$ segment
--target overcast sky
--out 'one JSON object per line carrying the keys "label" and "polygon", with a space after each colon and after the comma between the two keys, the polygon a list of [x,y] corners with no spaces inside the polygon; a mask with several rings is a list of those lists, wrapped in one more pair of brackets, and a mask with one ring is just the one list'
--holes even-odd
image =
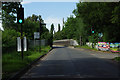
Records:
{"label": "overcast sky", "polygon": [[[28,18],[26,17],[33,15],[31,14],[41,15],[44,21],[47,25],[46,26],[49,30],[52,23],[53,23],[55,27],[55,31],[59,30],[56,28],[58,28],[58,24],[59,22],[62,27],[62,23],[63,17],[66,21],[68,16],[69,17],[71,15],[73,15],[72,12],[75,8],[76,10],[76,3],[78,2],[72,2],[73,1],[71,0],[71,2],[40,2],[41,1],[37,2],[37,0],[34,1],[34,2],[31,0],[29,0],[29,2],[25,0],[24,1],[23,3],[22,3],[25,10],[24,13],[25,11],[25,18]],[[68,0],[63,0],[66,1]]]}

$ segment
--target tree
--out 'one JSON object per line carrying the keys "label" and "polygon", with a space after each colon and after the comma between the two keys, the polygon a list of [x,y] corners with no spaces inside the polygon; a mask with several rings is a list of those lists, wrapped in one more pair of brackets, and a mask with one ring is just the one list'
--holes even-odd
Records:
{"label": "tree", "polygon": [[[17,15],[17,9],[19,8],[20,4],[19,2],[11,2],[13,3],[9,2],[3,2],[3,8],[2,6],[3,11],[2,18],[3,16],[2,20],[3,18],[3,27],[5,28],[5,32],[4,30],[2,37],[3,35],[2,41],[3,39],[2,45],[3,43],[2,47],[3,45],[3,52],[7,52],[6,51],[7,48],[7,51],[12,50],[12,49],[16,51],[16,44],[17,46],[16,41],[17,37],[20,37],[21,27],[21,26],[16,23],[16,17],[17,19],[16,13]],[[44,22],[42,18],[41,19],[41,15],[37,15],[33,14],[32,16],[27,17],[24,21],[23,28],[22,26],[23,30],[23,35],[27,37],[27,39],[33,39],[34,37],[34,32],[39,32],[40,26],[40,21],[43,22]],[[41,37],[42,39],[46,39],[46,40],[50,39],[50,35],[49,30],[45,27],[47,26],[42,26],[42,32]]]}
{"label": "tree", "polygon": [[60,24],[58,24],[58,33],[60,30]]}
{"label": "tree", "polygon": [[[91,33],[90,32],[90,27],[94,26],[94,31],[99,33],[101,32],[105,34],[103,35],[108,35],[112,32],[111,31],[115,33],[110,35],[112,36],[103,36],[104,40],[105,41],[109,41],[110,39],[111,43],[113,41],[118,41],[118,36],[116,36],[120,34],[119,31],[116,30],[120,30],[119,29],[117,25],[115,25],[118,23],[119,24],[118,20],[119,21],[117,18],[119,17],[116,17],[120,14],[118,14],[119,10],[118,9],[119,3],[78,3],[77,6],[77,10],[76,8],[73,12],[76,16],[77,17],[82,19],[84,24],[87,25],[83,27],[86,27],[87,34]],[[92,34],[91,34],[87,36],[92,36]],[[115,22],[116,22],[116,24],[115,24],[113,24]],[[113,22],[112,24],[111,22],[111,21]],[[114,40],[113,38],[114,36]],[[112,16],[112,19],[111,18]],[[115,26],[117,27],[114,27]]]}
{"label": "tree", "polygon": [[[102,41],[109,42],[119,42],[120,40],[119,36],[120,34],[120,26],[119,28],[120,23],[119,16],[120,16],[119,12],[120,6],[120,2],[118,3],[108,3],[102,2],[104,3],[97,2],[91,3],[87,2],[83,3],[85,2],[79,2],[78,4],[77,2],[77,7],[74,11],[73,9],[73,13],[76,17],[71,16],[67,18],[67,21],[65,23],[65,28],[62,29],[62,31],[55,33],[55,39],[61,39],[65,38],[70,39],[75,39],[79,42],[80,37],[82,37],[82,40],[85,44],[88,41],[97,43],[95,42],[99,41],[98,34],[99,33],[103,33],[103,37],[101,39]],[[92,34],[91,29],[91,28],[94,27],[94,32],[96,33]],[[91,39],[95,38],[94,39],[94,40]],[[63,34],[65,35],[62,35]]]}
{"label": "tree", "polygon": [[[23,32],[24,32],[26,37],[29,39],[34,39],[34,32],[39,32],[40,28],[40,21],[43,22],[43,20],[39,14],[38,16],[34,14],[33,15],[26,18],[24,23],[23,26]],[[45,27],[47,26],[42,25],[41,28],[41,32],[42,30],[41,35],[41,39],[46,39],[47,38],[45,34],[49,34],[49,30]],[[34,26],[34,27],[33,28],[33,26]]]}
{"label": "tree", "polygon": [[54,24],[52,22],[51,26],[50,33],[53,34],[54,28]]}
{"label": "tree", "polygon": [[2,48],[3,46],[2,50],[3,48],[3,53],[6,52],[7,52],[11,51],[16,50],[16,44],[17,46],[16,41],[17,37],[20,36],[20,33],[15,31],[14,29],[10,30],[12,29],[5,29],[5,30],[2,35]]}
{"label": "tree", "polygon": [[52,22],[50,32],[50,41],[49,39],[50,43],[50,47],[52,47],[53,43],[53,34],[54,28],[54,24]]}
{"label": "tree", "polygon": [[2,9],[3,11],[2,15],[3,19],[2,17],[3,21],[2,19],[3,23],[3,27],[6,28],[11,28],[16,29],[16,26],[19,26],[15,23],[17,15],[16,17],[15,15],[17,14],[17,10],[20,5],[20,2],[11,2],[13,3],[9,2],[2,2],[3,6]]}

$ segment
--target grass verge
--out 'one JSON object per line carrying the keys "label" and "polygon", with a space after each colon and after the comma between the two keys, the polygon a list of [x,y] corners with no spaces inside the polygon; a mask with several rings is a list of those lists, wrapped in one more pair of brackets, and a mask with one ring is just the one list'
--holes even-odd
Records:
{"label": "grass verge", "polygon": [[120,57],[116,57],[113,59],[117,62],[120,62]]}
{"label": "grass verge", "polygon": [[23,68],[29,64],[34,60],[38,58],[42,55],[47,53],[51,48],[48,46],[42,46],[41,50],[41,54],[39,51],[39,47],[35,47],[34,49],[30,49],[29,51],[24,52],[24,58],[22,61],[21,54],[22,53],[16,52],[11,52],[3,54],[2,59],[2,72],[3,74],[2,75],[3,79],[6,79],[13,75],[15,73]]}
{"label": "grass verge", "polygon": [[110,50],[116,51],[120,51],[120,48],[110,48]]}
{"label": "grass verge", "polygon": [[92,50],[99,51],[97,49],[89,47],[90,46],[85,45],[81,46],[79,45],[74,47],[79,48],[83,48]]}

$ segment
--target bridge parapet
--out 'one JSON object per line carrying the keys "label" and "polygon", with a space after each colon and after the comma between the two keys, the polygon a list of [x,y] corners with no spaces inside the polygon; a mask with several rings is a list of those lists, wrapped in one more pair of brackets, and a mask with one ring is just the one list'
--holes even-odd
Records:
{"label": "bridge parapet", "polygon": [[57,45],[68,46],[72,46],[79,45],[76,40],[70,39],[66,39],[62,40],[57,40],[53,42],[53,45]]}

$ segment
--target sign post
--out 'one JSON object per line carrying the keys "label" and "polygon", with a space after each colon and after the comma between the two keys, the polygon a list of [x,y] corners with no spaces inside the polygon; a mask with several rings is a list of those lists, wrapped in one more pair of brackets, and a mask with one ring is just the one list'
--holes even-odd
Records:
{"label": "sign post", "polygon": [[40,37],[40,33],[38,32],[34,32],[34,39],[39,39]]}
{"label": "sign post", "polygon": [[[92,37],[92,49],[93,47],[94,49],[94,45],[93,42],[94,44],[93,38],[94,40],[94,35]],[[95,34],[94,33],[93,26],[92,28],[91,26],[91,30],[92,34]]]}
{"label": "sign post", "polygon": [[40,22],[40,28],[39,33],[40,31],[40,35],[39,39],[40,37],[39,48],[39,52],[41,52],[41,37],[42,29],[42,25],[46,25],[46,24],[41,22],[41,19]]}
{"label": "sign post", "polygon": [[3,27],[2,26],[2,2],[0,0],[0,80],[2,79],[2,31],[4,31]]}

